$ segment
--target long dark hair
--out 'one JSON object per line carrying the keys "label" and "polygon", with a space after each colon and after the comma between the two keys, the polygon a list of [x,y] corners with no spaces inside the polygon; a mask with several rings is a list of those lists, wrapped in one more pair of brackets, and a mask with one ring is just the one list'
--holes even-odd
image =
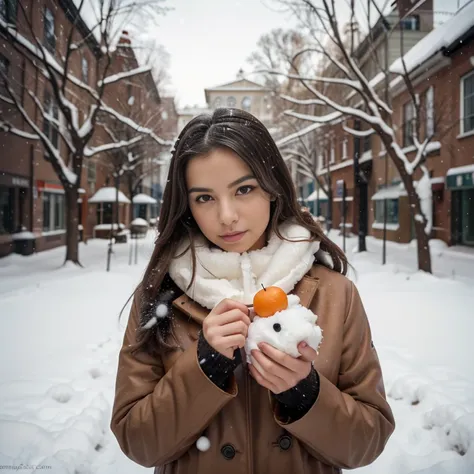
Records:
{"label": "long dark hair", "polygon": [[139,297],[140,319],[141,327],[145,326],[154,315],[157,304],[166,304],[168,308],[168,317],[158,319],[152,327],[139,331],[140,346],[149,352],[161,352],[172,348],[172,319],[171,300],[178,296],[178,290],[169,276],[168,271],[172,258],[176,256],[178,247],[186,235],[189,239],[193,263],[193,279],[195,270],[194,238],[199,232],[188,205],[188,196],[185,177],[186,168],[190,159],[198,155],[206,154],[217,148],[227,148],[235,152],[249,166],[260,185],[272,198],[270,215],[269,230],[284,239],[277,229],[279,225],[290,218],[311,232],[311,240],[320,240],[320,248],[331,255],[333,263],[333,270],[346,275],[348,262],[343,251],[328,238],[310,214],[301,209],[289,171],[274,141],[265,126],[252,115],[239,109],[229,108],[219,108],[211,115],[200,115],[191,120],[180,133],[173,150],[167,182],[164,192],[158,227],[159,232],[153,253],[143,278],[135,293]]}

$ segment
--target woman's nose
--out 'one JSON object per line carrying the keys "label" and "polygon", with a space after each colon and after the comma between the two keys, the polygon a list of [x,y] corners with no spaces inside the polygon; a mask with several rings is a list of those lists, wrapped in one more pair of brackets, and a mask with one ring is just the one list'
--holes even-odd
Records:
{"label": "woman's nose", "polygon": [[236,207],[232,202],[228,201],[222,201],[220,205],[219,213],[220,223],[226,226],[229,226],[238,220],[238,213]]}

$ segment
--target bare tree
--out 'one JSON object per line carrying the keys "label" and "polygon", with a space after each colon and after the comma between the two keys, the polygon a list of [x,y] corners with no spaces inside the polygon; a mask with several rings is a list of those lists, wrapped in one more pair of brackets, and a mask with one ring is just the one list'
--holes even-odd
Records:
{"label": "bare tree", "polygon": [[[42,101],[33,90],[26,90],[25,94],[34,105],[32,113],[23,104],[23,99],[7,76],[2,73],[5,95],[0,95],[0,101],[17,111],[25,123],[25,129],[19,129],[6,118],[5,114],[0,114],[0,129],[41,145],[45,151],[45,159],[50,162],[64,188],[66,199],[66,259],[79,265],[78,234],[78,215],[77,202],[84,160],[102,153],[132,146],[147,137],[161,145],[171,144],[160,138],[154,130],[136,122],[117,109],[112,92],[119,84],[149,72],[151,67],[146,65],[112,74],[113,60],[118,31],[135,18],[153,18],[164,12],[161,0],[100,0],[90,3],[85,0],[77,0],[77,11],[74,19],[65,30],[65,46],[56,43],[54,31],[49,32],[52,44],[59,50],[53,55],[43,41],[39,39],[31,18],[31,11],[25,6],[26,2],[19,2],[21,17],[27,29],[24,33],[0,19],[0,28],[13,48],[36,72],[44,84],[44,90],[48,92],[48,99]],[[123,124],[131,133],[124,137],[97,145],[96,134],[99,118],[105,115]],[[72,62],[86,48],[93,48],[95,61],[95,81],[87,81],[73,73]],[[51,138],[51,130],[60,137],[57,144]],[[84,33],[83,17],[87,17],[88,32]]]}
{"label": "bare tree", "polygon": [[[422,138],[423,105],[410,77],[410,70],[404,62],[403,48],[398,68],[389,69],[390,64],[378,57],[374,44],[368,41],[375,62],[380,73],[372,78],[364,74],[356,54],[359,31],[355,17],[363,18],[368,31],[373,24],[373,16],[378,15],[387,38],[397,25],[390,25],[382,14],[386,10],[387,2],[381,8],[375,0],[348,0],[346,4],[349,10],[349,28],[341,29],[341,6],[337,9],[335,0],[300,0],[292,1],[280,0],[293,10],[307,30],[312,42],[311,46],[296,53],[295,58],[307,53],[318,54],[324,59],[324,66],[315,73],[303,74],[295,64],[295,73],[266,69],[267,74],[280,76],[302,84],[313,98],[304,100],[288,95],[282,97],[288,102],[297,106],[318,107],[318,113],[302,113],[292,110],[285,111],[287,115],[312,123],[297,135],[301,136],[314,130],[318,125],[331,123],[336,117],[349,118],[365,125],[359,130],[345,125],[344,130],[360,139],[376,133],[383,144],[385,151],[396,167],[407,193],[414,223],[418,249],[418,268],[431,273],[431,261],[428,241],[432,230],[432,199],[430,178],[425,162],[428,152],[440,143],[433,142],[434,132],[425,130]],[[391,81],[395,72],[408,90],[413,112],[409,127],[411,147],[405,147],[400,143],[391,106]],[[421,173],[421,179],[416,183],[415,172]],[[410,158],[409,153],[414,151],[416,156]]]}

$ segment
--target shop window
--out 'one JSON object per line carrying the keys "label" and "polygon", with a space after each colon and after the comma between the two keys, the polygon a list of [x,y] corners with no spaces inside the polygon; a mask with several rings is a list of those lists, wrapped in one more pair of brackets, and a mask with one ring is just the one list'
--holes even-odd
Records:
{"label": "shop window", "polygon": [[44,192],[43,195],[43,231],[46,232],[52,231],[65,230],[66,226],[65,219],[65,198],[64,194]]}
{"label": "shop window", "polygon": [[[398,199],[387,199],[387,224],[399,224],[399,203]],[[384,200],[376,200],[375,203],[375,221],[378,223],[384,223]]]}
{"label": "shop window", "polygon": [[14,230],[14,188],[4,186],[0,186],[0,235],[12,233]]}

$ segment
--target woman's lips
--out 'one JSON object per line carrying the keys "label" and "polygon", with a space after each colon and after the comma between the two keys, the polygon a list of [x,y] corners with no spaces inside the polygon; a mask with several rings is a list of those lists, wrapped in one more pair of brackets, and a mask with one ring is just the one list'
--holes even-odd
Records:
{"label": "woman's lips", "polygon": [[238,241],[243,237],[246,232],[245,230],[244,232],[236,233],[237,234],[227,235],[221,236],[222,239],[227,242],[234,242]]}

